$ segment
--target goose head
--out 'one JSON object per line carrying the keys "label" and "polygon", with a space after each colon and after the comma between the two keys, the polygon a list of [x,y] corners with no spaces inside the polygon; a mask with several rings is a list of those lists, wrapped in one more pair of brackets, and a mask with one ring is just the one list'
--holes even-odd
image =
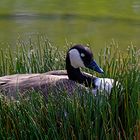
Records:
{"label": "goose head", "polygon": [[85,75],[80,71],[80,67],[85,67],[93,70],[99,73],[103,73],[103,71],[97,64],[93,57],[93,53],[92,52],[88,47],[81,45],[74,45],[73,47],[68,50],[66,57],[66,68],[68,76],[70,80],[77,81],[79,83],[86,84],[84,85],[88,87],[92,85],[94,87],[93,83],[92,78]]}
{"label": "goose head", "polygon": [[[87,47],[82,45],[76,45],[71,48],[69,50],[67,54],[66,61],[67,61],[66,64],[69,65],[75,69],[82,67],[86,67],[95,71],[99,73],[103,73],[103,70],[98,66],[96,62],[93,58],[93,54],[91,50]],[[69,58],[69,62],[68,60]]]}

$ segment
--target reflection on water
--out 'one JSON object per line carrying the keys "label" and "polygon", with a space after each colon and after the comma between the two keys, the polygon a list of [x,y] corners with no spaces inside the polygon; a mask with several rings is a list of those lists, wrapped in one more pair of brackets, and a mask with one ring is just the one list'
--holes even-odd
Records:
{"label": "reflection on water", "polygon": [[[81,2],[77,2],[71,3],[69,1],[55,0],[55,2],[48,0],[46,0],[48,5],[44,5],[45,0],[40,1],[40,3],[36,0],[33,2],[26,2],[26,0],[18,1],[15,0],[15,2],[8,6],[6,6],[4,0],[0,1],[0,42],[8,42],[14,44],[17,39],[18,35],[19,35],[26,39],[30,36],[35,36],[38,34],[43,34],[48,36],[50,40],[51,40],[58,46],[65,46],[65,41],[77,43],[92,44],[97,50],[105,46],[106,42],[110,42],[110,40],[114,39],[120,43],[121,47],[125,47],[132,42],[135,45],[139,47],[140,46],[140,42],[139,38],[140,34],[140,0],[135,0],[132,2],[118,0],[118,3],[114,3],[113,0],[108,0],[111,2],[107,2],[104,0],[92,3],[88,0],[88,2],[81,0]],[[1,7],[5,6],[5,8]]]}

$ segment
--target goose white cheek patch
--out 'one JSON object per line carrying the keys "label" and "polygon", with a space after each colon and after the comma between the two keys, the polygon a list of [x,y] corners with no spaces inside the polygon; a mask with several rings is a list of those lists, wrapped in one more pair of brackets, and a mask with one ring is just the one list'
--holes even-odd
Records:
{"label": "goose white cheek patch", "polygon": [[71,64],[74,68],[85,67],[85,66],[80,56],[80,54],[77,49],[73,49],[69,51],[70,62]]}

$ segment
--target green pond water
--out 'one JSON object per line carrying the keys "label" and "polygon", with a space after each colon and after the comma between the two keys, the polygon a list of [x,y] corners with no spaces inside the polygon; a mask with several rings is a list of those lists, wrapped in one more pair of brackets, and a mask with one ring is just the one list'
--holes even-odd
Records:
{"label": "green pond water", "polygon": [[38,34],[41,35],[46,35],[53,43],[59,47],[63,46],[68,42],[89,44],[93,44],[96,53],[113,39],[118,42],[120,47],[124,49],[132,42],[136,46],[140,49],[140,0],[0,0],[0,41],[1,47],[7,46],[5,43],[13,44],[10,46],[14,47],[16,41],[19,36],[25,40],[31,37],[35,38]]}

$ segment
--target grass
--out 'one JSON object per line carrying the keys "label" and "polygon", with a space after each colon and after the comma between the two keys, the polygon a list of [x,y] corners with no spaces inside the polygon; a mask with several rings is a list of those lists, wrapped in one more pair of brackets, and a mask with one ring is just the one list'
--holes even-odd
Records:
{"label": "grass", "polygon": [[[25,139],[32,139],[67,140],[71,139],[76,140],[80,139],[97,140],[130,139],[138,139],[138,133],[140,125],[140,76],[139,65],[140,67],[140,51],[132,45],[124,52],[120,52],[116,43],[112,41],[99,55],[99,63],[106,73],[103,75],[96,75],[102,77],[111,77],[117,80],[122,84],[123,88],[114,87],[110,96],[106,97],[102,95],[95,97],[92,93],[88,93],[84,91],[78,92],[72,96],[68,96],[64,90],[57,99],[54,95],[49,95],[47,103],[41,95],[33,91],[25,98],[21,98],[17,101],[10,100],[1,94],[0,99],[0,140],[11,139]],[[19,40],[13,52],[8,46],[7,49],[1,49],[0,54],[0,76],[11,74],[20,73],[31,73],[44,72],[56,69],[65,69],[65,51],[58,50],[56,46],[53,46],[45,37],[39,37],[36,41],[29,40],[27,42]]]}

